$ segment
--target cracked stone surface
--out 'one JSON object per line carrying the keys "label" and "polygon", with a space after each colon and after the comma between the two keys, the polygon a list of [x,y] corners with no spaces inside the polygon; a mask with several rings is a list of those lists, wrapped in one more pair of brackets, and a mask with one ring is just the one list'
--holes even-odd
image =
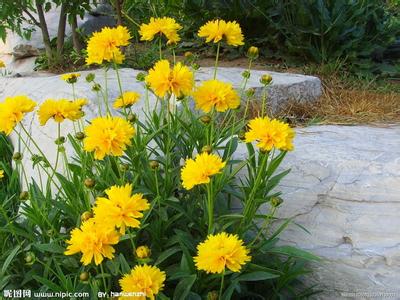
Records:
{"label": "cracked stone surface", "polygon": [[[282,243],[294,245],[312,252],[322,257],[325,261],[313,265],[314,274],[307,278],[310,282],[319,284],[324,290],[323,294],[315,297],[319,299],[344,299],[342,292],[395,292],[398,296],[390,299],[400,299],[400,150],[400,126],[390,126],[383,128],[360,126],[315,126],[306,128],[298,129],[295,141],[295,151],[288,154],[283,166],[293,170],[283,181],[280,188],[283,192],[284,203],[279,213],[282,218],[296,216],[295,221],[309,230],[310,235],[295,225],[282,234]],[[362,299],[383,299],[380,297],[365,297]]]}

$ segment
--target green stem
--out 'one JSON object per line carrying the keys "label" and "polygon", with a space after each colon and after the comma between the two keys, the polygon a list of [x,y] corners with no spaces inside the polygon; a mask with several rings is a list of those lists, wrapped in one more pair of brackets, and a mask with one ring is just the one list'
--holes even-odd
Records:
{"label": "green stem", "polygon": [[208,220],[208,234],[210,234],[212,233],[214,213],[214,199],[212,182],[211,180],[209,184],[207,184],[207,202]]}
{"label": "green stem", "polygon": [[222,294],[223,290],[224,282],[225,269],[224,268],[221,278],[221,282],[219,294],[219,300],[223,299],[222,298]]}
{"label": "green stem", "polygon": [[277,208],[278,207],[273,207],[272,211],[265,220],[263,224],[257,234],[253,241],[249,244],[249,247],[251,247],[259,238],[262,233],[262,232],[266,231],[270,223],[276,212]]}
{"label": "green stem", "polygon": [[162,59],[162,40],[161,35],[160,33],[159,40],[159,57],[161,61]]}
{"label": "green stem", "polygon": [[220,49],[220,41],[217,46],[217,51],[216,58],[215,62],[214,71],[213,79],[216,79],[217,72],[219,59]]}
{"label": "green stem", "polygon": [[107,112],[107,115],[111,116],[111,112],[109,107],[108,98],[108,80],[107,73],[107,69],[106,67],[104,68],[105,72],[105,93],[103,99],[104,97],[104,100]]}
{"label": "green stem", "polygon": [[[121,80],[118,67],[114,59],[114,66],[116,73],[119,89],[120,93],[120,97],[123,99],[123,92]],[[127,116],[127,113],[125,105],[124,106],[123,104],[123,108],[125,116]],[[125,104],[124,101],[122,101],[124,104]]]}
{"label": "green stem", "polygon": [[[56,159],[55,163],[54,170],[50,178],[50,180],[52,180],[57,170],[58,166],[59,159],[60,153],[60,145],[57,144],[57,148]],[[60,132],[61,129],[60,128],[61,126],[59,122],[57,125],[57,140],[56,140],[58,143],[61,135]]]}
{"label": "green stem", "polygon": [[102,264],[100,264],[100,266],[102,277],[104,289],[104,291],[107,291],[107,286],[106,281],[104,275],[105,275]]}

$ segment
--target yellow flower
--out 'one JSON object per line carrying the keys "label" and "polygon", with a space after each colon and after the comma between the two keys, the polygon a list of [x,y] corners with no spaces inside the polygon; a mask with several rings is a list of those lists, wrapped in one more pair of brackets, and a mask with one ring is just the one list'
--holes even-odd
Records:
{"label": "yellow flower", "polygon": [[218,43],[223,39],[225,39],[228,45],[239,46],[244,44],[244,37],[241,30],[240,25],[235,21],[232,22],[230,21],[227,22],[223,20],[216,20],[208,22],[200,28],[198,32],[198,36],[206,38],[206,43],[213,41],[214,43]]}
{"label": "yellow flower", "polygon": [[169,60],[160,60],[155,64],[153,68],[149,70],[149,73],[146,77],[146,83],[150,85],[151,88],[157,96],[164,97],[168,93],[172,93],[178,97],[184,96],[190,94],[193,87],[194,81],[193,73],[189,69],[187,66],[185,66],[179,62],[171,70]]}
{"label": "yellow flower", "polygon": [[81,75],[82,74],[76,73],[72,73],[68,74],[65,74],[61,76],[61,79],[67,82],[67,83],[72,84],[76,83],[78,79]]}
{"label": "yellow flower", "polygon": [[135,253],[136,255],[139,259],[143,259],[147,258],[151,255],[151,251],[149,247],[144,245],[145,246],[140,246],[137,248]]}
{"label": "yellow flower", "polygon": [[6,66],[3,60],[0,60],[0,68],[5,68]]}
{"label": "yellow flower", "polygon": [[214,235],[209,235],[206,240],[197,246],[197,255],[194,259],[197,269],[206,271],[208,273],[222,273],[226,267],[233,272],[240,272],[242,265],[251,260],[248,249],[243,245],[243,241],[239,239],[237,235],[228,234],[224,232]]}
{"label": "yellow flower", "polygon": [[109,62],[114,62],[118,64],[122,63],[125,57],[122,53],[119,47],[129,45],[129,41],[131,37],[129,32],[127,28],[123,26],[119,26],[115,28],[104,27],[100,32],[95,32],[89,40],[87,48],[87,55],[86,62],[88,65],[93,64],[102,64],[104,61]]}
{"label": "yellow flower", "polygon": [[167,44],[177,43],[181,40],[177,32],[183,27],[172,18],[168,17],[158,18],[153,18],[153,16],[148,24],[142,24],[140,27],[139,32],[141,36],[141,41],[152,41],[157,34],[164,35],[168,40]]}
{"label": "yellow flower", "polygon": [[142,194],[132,194],[132,184],[127,184],[124,186],[113,186],[105,192],[108,198],[101,197],[97,198],[95,207],[94,208],[94,213],[95,219],[102,223],[105,226],[112,228],[119,228],[122,235],[125,234],[126,227],[138,228],[141,222],[137,219],[144,217],[142,211],[149,209],[150,206],[147,200],[143,198]]}
{"label": "yellow flower", "polygon": [[192,189],[195,185],[206,184],[210,182],[210,177],[216,174],[221,173],[221,169],[226,165],[226,162],[223,162],[221,158],[214,154],[210,154],[206,152],[204,152],[196,156],[195,160],[191,159],[187,159],[184,166],[181,171],[181,176],[183,187],[188,190]]}
{"label": "yellow flower", "polygon": [[257,118],[250,120],[248,125],[249,129],[245,134],[245,141],[248,143],[255,141],[257,141],[257,147],[258,147],[265,151],[269,151],[274,148],[285,151],[289,151],[293,150],[293,139],[295,134],[293,129],[289,127],[289,125],[275,119],[271,120],[267,117],[262,118],[258,116]]}
{"label": "yellow flower", "polygon": [[[164,282],[166,278],[165,272],[162,271],[154,266],[145,265],[137,265],[132,269],[130,274],[125,275],[119,282],[123,293],[142,293],[143,297],[138,295],[133,298],[135,299],[144,300],[148,298],[154,300],[156,295],[161,291],[164,286]],[[118,299],[133,299],[132,297],[127,296],[125,297],[123,296]]]}
{"label": "yellow flower", "polygon": [[140,98],[140,94],[136,92],[132,91],[126,91],[128,92],[124,92],[119,98],[118,97],[114,103],[113,107],[117,109],[119,108],[128,107],[129,107],[136,103]]}
{"label": "yellow flower", "polygon": [[71,233],[71,238],[67,242],[68,246],[66,251],[63,253],[66,255],[72,255],[81,252],[82,254],[81,262],[85,265],[89,265],[94,258],[95,265],[99,265],[103,261],[104,257],[111,259],[114,257],[115,248],[111,247],[119,242],[120,235],[114,230],[107,227],[103,226],[101,222],[97,222],[92,218],[83,223],[80,228],[75,228]]}
{"label": "yellow flower", "polygon": [[25,114],[34,110],[36,103],[32,100],[26,96],[21,95],[19,96],[11,97],[7,97],[4,101],[0,103],[0,132],[4,132],[7,136],[12,132],[14,128],[23,118]]}
{"label": "yellow flower", "polygon": [[0,179],[4,178],[4,170],[0,169]]}
{"label": "yellow flower", "polygon": [[39,121],[41,126],[44,126],[50,118],[53,118],[55,122],[60,123],[67,119],[74,121],[80,119],[83,115],[82,106],[88,103],[86,99],[78,99],[74,101],[70,101],[66,99],[55,100],[53,99],[46,99],[40,107],[38,111]]}
{"label": "yellow flower", "polygon": [[93,119],[91,124],[85,128],[84,149],[89,152],[94,151],[94,158],[101,160],[107,155],[122,156],[128,145],[131,145],[131,140],[135,132],[135,130],[129,122],[122,118],[118,117],[111,117],[100,117]]}
{"label": "yellow flower", "polygon": [[207,113],[210,112],[213,107],[219,112],[223,112],[229,109],[234,109],[240,106],[240,98],[236,91],[233,88],[231,84],[222,82],[217,80],[210,80],[208,81],[204,81],[201,86],[197,87],[193,94],[194,100],[196,104],[196,108],[202,110]]}

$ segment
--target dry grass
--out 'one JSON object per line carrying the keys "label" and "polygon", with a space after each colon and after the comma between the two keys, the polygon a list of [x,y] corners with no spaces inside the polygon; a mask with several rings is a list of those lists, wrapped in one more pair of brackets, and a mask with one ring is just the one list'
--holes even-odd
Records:
{"label": "dry grass", "polygon": [[[345,124],[349,125],[356,124],[379,124],[400,123],[400,81],[386,82],[380,82],[356,79],[341,73],[333,74],[336,71],[330,70],[325,70],[314,66],[311,72],[309,67],[299,68],[291,68],[277,62],[259,60],[253,65],[253,69],[270,70],[293,73],[303,73],[320,77],[323,84],[323,90],[321,98],[317,102],[311,103],[300,103],[293,101],[283,108],[277,117],[283,118],[292,123],[298,125],[314,123],[325,124]],[[230,67],[241,67],[246,68],[248,63],[246,58],[230,60],[222,60],[219,66]],[[211,59],[201,59],[200,66],[212,66],[214,61]],[[250,115],[257,115],[259,107],[250,107]]]}
{"label": "dry grass", "polygon": [[400,93],[393,90],[382,91],[378,91],[368,86],[364,86],[352,87],[350,83],[346,83],[336,78],[333,79],[323,79],[323,95],[317,102],[304,104],[292,102],[288,106],[284,108],[280,115],[289,119],[294,123],[309,123],[315,121],[326,124],[369,124],[400,123]]}

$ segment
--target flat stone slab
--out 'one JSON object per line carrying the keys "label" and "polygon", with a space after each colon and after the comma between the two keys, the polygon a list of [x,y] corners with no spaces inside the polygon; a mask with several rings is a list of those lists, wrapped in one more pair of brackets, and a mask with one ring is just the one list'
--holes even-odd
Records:
{"label": "flat stone slab", "polygon": [[[279,187],[284,193],[284,202],[279,212],[281,217],[296,217],[295,221],[309,230],[309,234],[293,224],[282,236],[282,243],[291,244],[310,251],[322,257],[324,261],[313,266],[314,273],[305,277],[312,283],[318,284],[323,293],[314,298],[321,299],[400,299],[400,139],[400,125],[383,128],[360,126],[316,126],[296,129],[295,150],[287,155],[282,168],[291,168],[292,172],[284,179]],[[367,293],[354,296],[353,292]],[[391,297],[382,295],[396,295]]]}

